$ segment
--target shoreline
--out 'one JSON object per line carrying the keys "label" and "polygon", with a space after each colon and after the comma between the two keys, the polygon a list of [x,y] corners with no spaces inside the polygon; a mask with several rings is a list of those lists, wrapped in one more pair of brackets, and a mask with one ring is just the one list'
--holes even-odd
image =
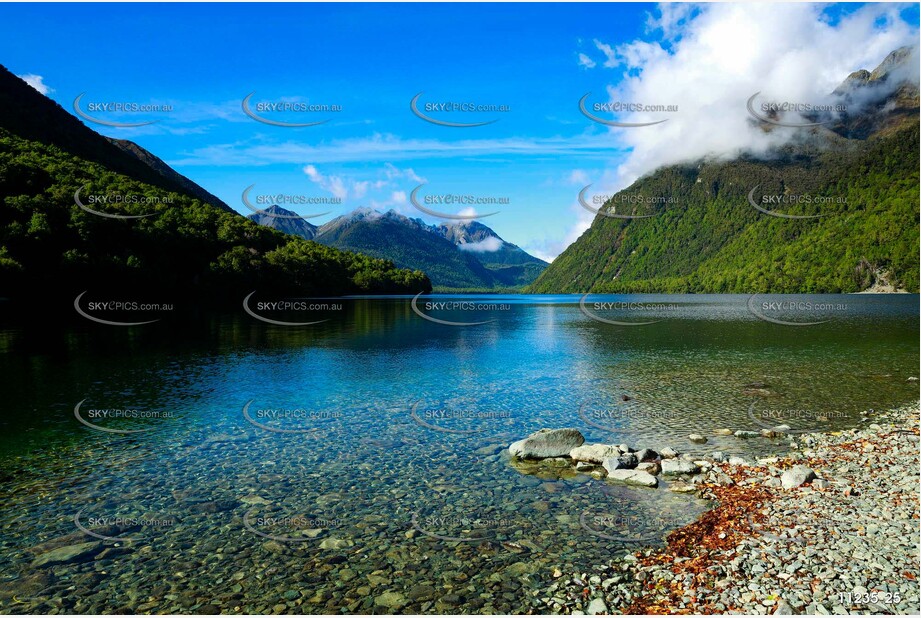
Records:
{"label": "shoreline", "polygon": [[[668,533],[665,547],[635,551],[618,562],[595,566],[590,573],[566,575],[558,572],[542,597],[546,611],[561,614],[715,614],[719,613],[774,614],[919,613],[919,406],[914,404],[874,415],[873,422],[861,429],[796,435],[794,450],[781,457],[760,458],[753,466],[714,462],[710,471],[698,477],[696,496],[713,501],[716,505],[692,523]],[[813,478],[800,465],[815,473]]]}

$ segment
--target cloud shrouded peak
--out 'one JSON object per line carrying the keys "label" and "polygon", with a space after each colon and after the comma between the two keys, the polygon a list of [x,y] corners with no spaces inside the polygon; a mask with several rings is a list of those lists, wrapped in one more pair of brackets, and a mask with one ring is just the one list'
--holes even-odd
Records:
{"label": "cloud shrouded peak", "polygon": [[899,8],[892,5],[867,5],[833,23],[824,12],[821,4],[711,4],[685,11],[668,5],[661,9],[661,17],[649,19],[650,31],[662,30],[662,42],[639,40],[615,46],[597,40],[596,45],[605,55],[605,66],[620,74],[608,91],[611,102],[628,102],[646,105],[678,105],[678,112],[646,112],[629,114],[629,122],[649,122],[666,118],[667,122],[648,127],[611,129],[631,152],[616,172],[611,190],[624,188],[640,176],[666,165],[708,158],[732,158],[744,153],[760,155],[794,137],[796,128],[763,131],[746,112],[746,101],[757,91],[768,101],[827,103],[833,90],[856,69],[876,67],[893,49],[915,44],[919,32],[899,18]]}

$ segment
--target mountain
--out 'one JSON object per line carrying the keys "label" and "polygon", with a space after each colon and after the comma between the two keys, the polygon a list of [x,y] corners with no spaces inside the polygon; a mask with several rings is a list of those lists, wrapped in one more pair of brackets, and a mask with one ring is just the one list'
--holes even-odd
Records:
{"label": "mountain", "polygon": [[320,227],[315,240],[322,244],[341,249],[355,251],[376,257],[390,259],[400,267],[424,271],[435,286],[454,288],[492,288],[502,285],[487,268],[472,255],[458,250],[453,243],[436,233],[433,228],[420,220],[408,218],[393,211],[382,213],[366,208],[336,218]]}
{"label": "mountain", "polygon": [[234,212],[226,203],[186,177],[178,173],[159,158],[140,146],[128,140],[116,139],[107,137],[106,139],[123,151],[134,157],[158,173],[169,181],[182,188],[184,192],[205,202],[229,212]]}
{"label": "mountain", "polygon": [[459,250],[471,253],[505,285],[510,286],[525,285],[534,281],[549,264],[527,253],[516,245],[506,242],[487,226],[476,221],[467,221],[448,224],[442,223],[437,228],[437,232],[455,245]]}
{"label": "mountain", "polygon": [[308,240],[313,240],[317,234],[318,227],[308,222],[293,212],[285,209],[276,205],[264,209],[263,213],[250,214],[248,218],[260,225],[269,227],[284,233],[296,235]]}
{"label": "mountain", "polygon": [[[797,130],[797,139],[764,157],[745,156],[729,162],[704,160],[660,168],[611,198],[610,205],[636,195],[669,197],[669,201],[642,213],[656,215],[641,219],[618,219],[598,214],[588,230],[556,259],[527,290],[534,293],[635,292],[791,293],[796,292],[857,292],[885,281],[913,292],[918,292],[919,198],[919,114],[917,78],[912,81],[910,69],[918,50],[896,49],[876,70],[853,73],[833,94],[848,103],[848,113],[825,126]],[[794,219],[770,216],[753,208],[748,199],[756,190],[759,196],[783,196],[788,204],[765,206],[780,213],[818,217]],[[795,196],[806,196],[811,203],[790,204]]]}
{"label": "mountain", "polygon": [[851,114],[845,111],[840,121],[829,125],[830,130],[846,138],[865,139],[897,129],[906,122],[918,116],[919,103],[918,70],[919,63],[918,48],[903,47],[890,53],[874,71],[860,70],[851,74],[832,93],[850,109],[856,107],[857,113]]}
{"label": "mountain", "polygon": [[[242,298],[254,290],[268,294],[331,295],[366,293],[415,293],[432,289],[425,273],[396,268],[392,261],[341,251],[263,227],[200,197],[200,193],[146,151],[130,154],[85,126],[4,68],[0,72],[0,288],[3,296],[30,311],[36,307],[59,313],[62,301],[71,305],[77,295],[88,290],[122,301],[153,294],[159,303],[215,303],[238,308]],[[90,201],[102,196],[122,198],[117,202]]]}
{"label": "mountain", "polygon": [[0,64],[0,128],[22,139],[57,147],[70,154],[101,165],[113,172],[126,175],[153,186],[190,195],[228,212],[234,212],[226,204],[168,166],[161,160],[139,146],[125,140],[115,140],[102,136],[85,125],[55,102],[43,95]]}
{"label": "mountain", "polygon": [[248,218],[261,224],[330,246],[392,260],[398,266],[426,272],[437,287],[461,289],[489,289],[521,286],[532,282],[548,265],[513,244],[506,242],[488,227],[478,222],[429,225],[420,220],[407,217],[391,210],[384,214],[365,207],[339,217],[317,228],[290,211],[274,206],[265,211],[276,216],[254,214]]}

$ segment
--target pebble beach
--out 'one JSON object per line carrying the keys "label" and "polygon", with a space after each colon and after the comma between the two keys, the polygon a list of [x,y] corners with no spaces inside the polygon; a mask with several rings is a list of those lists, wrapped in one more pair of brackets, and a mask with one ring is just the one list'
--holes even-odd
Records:
{"label": "pebble beach", "polygon": [[860,429],[791,436],[792,449],[782,457],[767,457],[751,461],[720,462],[699,458],[700,471],[686,479],[698,495],[717,505],[692,523],[668,534],[665,547],[638,551],[587,572],[568,573],[556,568],[555,579],[542,598],[546,611],[564,614],[822,614],[919,614],[919,410],[917,405],[875,414],[871,423]]}

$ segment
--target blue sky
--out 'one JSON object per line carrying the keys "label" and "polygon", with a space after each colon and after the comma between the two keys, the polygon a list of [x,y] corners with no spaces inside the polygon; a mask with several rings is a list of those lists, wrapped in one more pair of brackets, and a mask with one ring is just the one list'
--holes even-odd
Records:
{"label": "blue sky", "polygon": [[[684,40],[706,41],[708,27],[765,20],[741,13],[698,17],[709,10],[639,4],[484,5],[110,4],[0,5],[0,61],[17,75],[27,75],[68,111],[77,95],[85,92],[84,103],[114,101],[172,105],[171,112],[125,114],[92,112],[96,118],[127,122],[157,119],[158,123],[133,129],[87,124],[103,134],[135,141],[245,214],[240,192],[255,183],[255,192],[344,197],[330,215],[310,220],[316,225],[361,206],[389,208],[436,223],[405,200],[411,190],[425,180],[424,194],[456,193],[509,198],[499,214],[482,220],[507,240],[550,259],[586,227],[592,215],[577,208],[576,193],[588,183],[615,189],[650,166],[634,151],[645,148],[654,157],[656,144],[590,121],[578,111],[579,97],[592,91],[592,101],[604,102],[623,84],[640,93],[643,72],[680,71],[679,52]],[[421,102],[451,101],[508,106],[509,112],[430,115],[457,122],[498,121],[482,127],[458,128],[429,124],[410,113],[410,99],[421,91]],[[291,122],[329,120],[320,126],[298,128],[274,127],[248,118],[240,108],[242,98],[255,90],[254,101],[341,105],[339,113],[263,113],[266,117]],[[897,19],[863,26],[868,36],[888,36],[879,46],[842,63],[879,63],[884,47],[917,33],[917,5],[901,5],[887,13]],[[830,37],[823,45],[833,47],[839,22],[862,7],[852,5],[800,11],[791,18]],[[672,103],[679,95],[664,93],[651,103]],[[295,212],[318,212],[317,207],[297,207]]]}

